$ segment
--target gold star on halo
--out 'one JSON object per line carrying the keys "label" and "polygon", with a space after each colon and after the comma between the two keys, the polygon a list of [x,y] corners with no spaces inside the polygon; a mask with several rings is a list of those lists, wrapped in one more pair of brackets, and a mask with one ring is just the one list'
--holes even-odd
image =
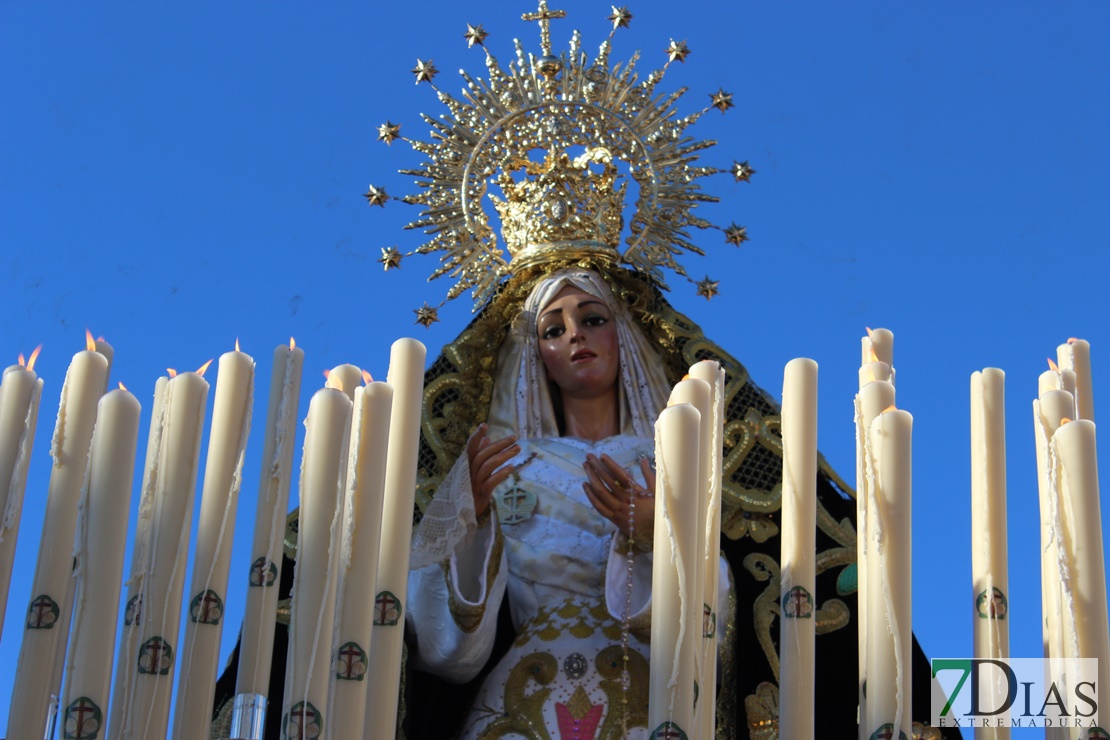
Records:
{"label": "gold star on halo", "polygon": [[362,195],[367,199],[369,205],[383,207],[390,197],[383,188],[369,185],[367,192]]}
{"label": "gold star on halo", "polygon": [[722,87],[716,93],[710,94],[711,102],[710,107],[717,108],[723,114],[730,108],[735,107],[732,101],[732,94],[724,91]]}
{"label": "gold star on halo", "polygon": [[431,83],[435,75],[439,72],[434,65],[433,60],[430,59],[426,62],[417,58],[416,67],[411,71],[416,77],[416,84],[425,81]]}
{"label": "gold star on halo", "polygon": [[697,294],[705,297],[707,301],[719,293],[718,287],[719,285],[719,281],[713,281],[707,275],[704,280],[697,282]]}
{"label": "gold star on halo", "polygon": [[612,14],[607,18],[613,25],[614,30],[621,27],[628,28],[630,21],[633,17],[626,6],[617,7],[612,5]]}
{"label": "gold star on halo", "polygon": [[669,61],[674,61],[685,62],[685,58],[691,53],[685,41],[677,42],[672,39],[667,49],[663,50],[669,55]]}
{"label": "gold star on halo", "polygon": [[746,231],[746,227],[732,223],[724,230],[726,243],[734,244],[739,247],[744,242],[749,240]]}
{"label": "gold star on halo", "polygon": [[420,324],[429,329],[432,324],[438,322],[438,307],[429,306],[426,301],[420,309],[413,310],[417,315],[415,323]]}
{"label": "gold star on halo", "polygon": [[381,256],[377,261],[382,263],[385,271],[392,269],[400,269],[401,263],[402,255],[396,247],[389,247],[387,248],[381,248]]}
{"label": "gold star on halo", "polygon": [[488,32],[486,32],[481,24],[475,26],[467,23],[467,32],[463,35],[466,40],[469,48],[476,44],[483,45],[484,40],[489,36]]}
{"label": "gold star on halo", "polygon": [[731,171],[734,176],[736,182],[744,181],[749,183],[751,175],[756,174],[757,171],[751,168],[748,161],[738,162],[734,161]]}
{"label": "gold star on halo", "polygon": [[388,121],[378,127],[378,140],[383,141],[388,145],[393,141],[400,137],[400,125]]}

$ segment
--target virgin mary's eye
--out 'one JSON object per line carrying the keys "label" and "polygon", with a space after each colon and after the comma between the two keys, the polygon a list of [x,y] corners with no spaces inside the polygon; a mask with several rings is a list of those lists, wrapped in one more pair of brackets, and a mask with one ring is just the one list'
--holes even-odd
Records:
{"label": "virgin mary's eye", "polygon": [[559,324],[553,324],[544,329],[541,335],[541,339],[552,339],[561,336],[564,331],[564,327]]}

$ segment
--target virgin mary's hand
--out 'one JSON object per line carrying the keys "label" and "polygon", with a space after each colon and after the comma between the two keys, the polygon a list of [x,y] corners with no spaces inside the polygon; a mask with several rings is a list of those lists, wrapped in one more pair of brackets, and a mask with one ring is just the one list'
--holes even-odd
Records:
{"label": "virgin mary's hand", "polygon": [[469,463],[470,479],[476,515],[480,520],[489,509],[493,489],[512,474],[514,467],[505,463],[521,451],[515,437],[511,436],[493,442],[486,436],[488,427],[484,422],[475,431],[468,440],[466,448]]}
{"label": "virgin mary's hand", "polygon": [[627,471],[606,454],[599,457],[589,454],[584,465],[588,481],[582,485],[587,497],[601,515],[615,524],[622,533],[646,549],[651,549],[653,532],[655,503],[652,496],[655,488],[655,473],[645,457],[639,461],[647,487],[638,484]]}

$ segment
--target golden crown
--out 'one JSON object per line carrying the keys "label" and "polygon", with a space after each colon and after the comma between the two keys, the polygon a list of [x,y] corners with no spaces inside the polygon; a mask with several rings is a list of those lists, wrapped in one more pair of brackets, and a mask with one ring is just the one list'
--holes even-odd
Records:
{"label": "golden crown", "polygon": [[[420,168],[400,171],[415,178],[420,191],[401,200],[422,207],[421,216],[405,228],[422,229],[429,239],[409,254],[441,253],[441,265],[429,278],[453,277],[446,301],[472,290],[475,310],[486,302],[503,278],[529,264],[587,256],[598,257],[645,272],[664,288],[663,268],[687,275],[677,259],[683,252],[705,253],[693,243],[689,229],[721,229],[727,242],[738,246],[748,238],[743,226],[718,227],[693,213],[698,204],[718,200],[700,190],[700,177],[729,171],[737,181],[747,181],[755,171],[744,161],[725,169],[698,165],[699,153],[717,142],[689,137],[686,130],[711,108],[724,112],[733,106],[731,94],[718,90],[704,109],[681,117],[675,108],[686,89],[663,95],[657,89],[672,62],[684,62],[689,50],[684,42],[669,42],[666,64],[641,79],[636,70],[638,51],[625,63],[609,63],[613,36],[618,28],[627,28],[633,15],[625,8],[613,7],[611,31],[592,58],[583,50],[579,32],[573,33],[568,50],[555,57],[550,43],[550,21],[567,15],[539,0],[539,10],[521,17],[541,24],[541,55],[526,54],[517,40],[516,58],[505,67],[484,47],[488,33],[480,26],[467,26],[467,44],[485,50],[486,79],[461,72],[465,85],[460,99],[439,89],[433,81],[438,72],[431,60],[418,60],[413,70],[417,83],[429,83],[448,112],[437,118],[421,116],[431,130],[429,142],[401,137],[400,126],[389,121],[378,128],[378,138],[388,144],[401,138],[426,158]],[[617,187],[620,161],[639,191],[621,250],[625,185]],[[380,261],[387,270],[399,267],[404,254],[392,247],[383,249]],[[371,186],[365,195],[370,205],[383,205],[390,199],[383,188]],[[501,247],[490,221],[490,202],[500,217],[505,248]],[[416,320],[428,326],[437,319],[436,308],[425,304]],[[697,283],[699,293],[710,299],[718,283],[707,278]],[[502,199],[489,193],[490,185],[500,185]]]}
{"label": "golden crown", "polygon": [[[574,256],[597,258],[617,264],[620,260],[619,246],[623,221],[622,214],[625,186],[614,187],[619,174],[608,149],[597,147],[572,160],[565,152],[551,148],[542,164],[520,159],[506,163],[498,180],[505,199],[489,196],[501,218],[502,234],[511,257],[510,267],[516,272],[537,263]],[[515,180],[513,174],[521,170],[533,179]],[[590,164],[599,164],[604,167],[598,174],[590,169]]]}

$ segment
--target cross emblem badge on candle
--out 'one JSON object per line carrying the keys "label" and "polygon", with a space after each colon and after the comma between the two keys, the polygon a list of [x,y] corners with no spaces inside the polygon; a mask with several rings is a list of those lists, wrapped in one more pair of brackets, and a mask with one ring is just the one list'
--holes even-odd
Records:
{"label": "cross emblem badge on candle", "polygon": [[985,590],[978,595],[976,599],[976,612],[979,618],[1005,620],[1008,609],[1008,603],[1006,598],[1002,591],[996,587],[992,587],[990,596],[986,590]]}
{"label": "cross emblem badge on candle", "polygon": [[[882,725],[870,736],[870,740],[892,740],[894,737],[894,728],[892,723],[887,723]],[[899,731],[898,736],[899,740],[908,740],[906,734],[903,732]]]}
{"label": "cross emblem badge on candle", "polygon": [[264,556],[255,560],[251,566],[249,578],[249,583],[250,587],[268,587],[273,586],[276,581],[278,573],[277,566]]}
{"label": "cross emblem badge on candle", "polygon": [[223,601],[215,591],[209,589],[194,597],[190,604],[190,617],[192,622],[200,624],[218,625],[222,616],[224,609]]}
{"label": "cross emblem badge on candle", "polygon": [[57,603],[47,595],[43,594],[37,597],[31,602],[26,625],[27,629],[52,629],[59,617],[60,612]]}
{"label": "cross emblem badge on candle", "polygon": [[354,641],[343,644],[338,651],[335,665],[336,677],[340,680],[351,680],[360,681],[364,680],[368,662],[366,652]]}
{"label": "cross emblem badge on candle", "polygon": [[142,608],[142,595],[138,594],[129,599],[126,605],[124,615],[124,626],[131,626],[140,624]]}
{"label": "cross emblem badge on candle", "polygon": [[782,600],[782,613],[785,618],[801,618],[805,619],[812,618],[813,612],[813,599],[810,593],[802,586],[795,586],[787,591]]}
{"label": "cross emblem badge on candle", "polygon": [[141,646],[138,659],[138,674],[153,675],[168,675],[173,664],[174,652],[170,644],[161,637],[156,636],[149,639]]}
{"label": "cross emblem badge on candle", "polygon": [[669,721],[663,723],[651,733],[649,740],[688,740],[687,734],[676,724]]}
{"label": "cross emblem badge on candle", "polygon": [[97,740],[103,721],[102,712],[98,705],[87,697],[80,697],[71,703],[65,710],[64,740]]}
{"label": "cross emblem badge on candle", "polygon": [[323,718],[320,712],[309,702],[302,701],[294,704],[285,720],[283,730],[283,737],[289,740],[314,740],[322,735]]}
{"label": "cross emblem badge on candle", "polygon": [[400,600],[392,593],[388,591],[383,591],[376,596],[375,603],[375,608],[374,625],[389,626],[396,625],[400,619],[402,608]]}

